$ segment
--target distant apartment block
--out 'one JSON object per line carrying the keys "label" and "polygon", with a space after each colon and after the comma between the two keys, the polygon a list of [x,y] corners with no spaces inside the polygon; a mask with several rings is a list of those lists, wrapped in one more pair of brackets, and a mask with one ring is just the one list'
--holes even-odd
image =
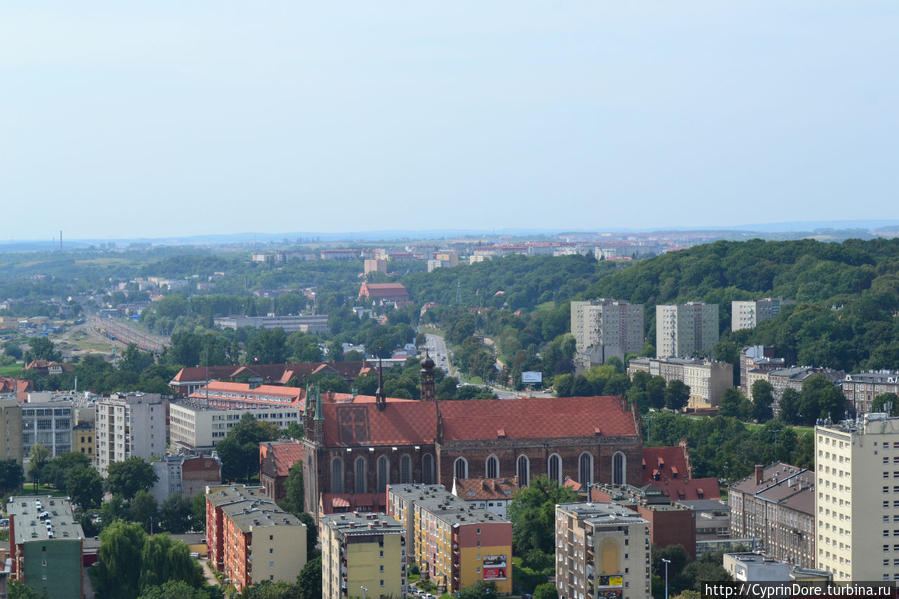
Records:
{"label": "distant apartment block", "polygon": [[765,467],[756,465],[753,474],[733,484],[728,493],[731,521],[731,536],[735,538],[748,538],[753,540],[754,549],[764,552],[767,557],[785,561],[802,568],[814,568],[816,563],[815,544],[815,497],[814,472],[779,462]]}
{"label": "distant apartment block", "polygon": [[0,441],[0,460],[15,460],[19,465],[23,465],[23,433],[22,408],[16,398],[0,400],[0,433],[2,437]]}
{"label": "distant apartment block", "polygon": [[586,367],[605,363],[608,358],[615,356],[623,361],[627,353],[640,353],[644,344],[644,308],[642,304],[630,304],[625,301],[610,299],[598,299],[587,301],[571,301],[571,331],[576,341],[576,348],[581,366]]}
{"label": "distant apartment block", "polygon": [[111,463],[124,461],[132,456],[147,459],[156,456],[165,455],[167,443],[166,410],[166,401],[158,394],[128,393],[104,398],[96,403],[97,468],[104,477]]}
{"label": "distant apartment block", "polygon": [[361,257],[361,252],[357,249],[322,249],[320,252],[320,259],[328,261],[348,261],[359,260]]}
{"label": "distant apartment block", "polygon": [[158,504],[172,495],[176,495],[189,499],[199,494],[204,494],[207,486],[216,486],[221,485],[221,464],[217,457],[206,457],[166,456],[150,463],[158,477],[157,481],[150,490]]}
{"label": "distant apartment block", "polygon": [[775,400],[773,406],[775,414],[779,413],[779,402],[785,389],[789,388],[800,392],[806,379],[815,375],[823,376],[835,384],[844,377],[844,372],[822,368],[808,367],[788,367],[769,371],[757,377],[750,374],[748,382],[751,383],[760,378],[765,377],[772,386]]}
{"label": "distant apartment block", "polygon": [[447,491],[440,485],[397,484],[387,487],[387,503],[388,513],[403,524],[407,531],[411,531],[411,542],[407,542],[412,558],[418,565],[423,575],[427,575],[440,591],[454,594],[481,581],[495,583],[498,593],[512,593],[512,523],[485,510],[480,509]]}
{"label": "distant apartment block", "polygon": [[355,512],[323,516],[321,520],[322,580],[322,599],[340,599],[365,595],[369,597],[403,597],[407,578],[406,565],[405,531],[402,524],[382,513],[364,513]]}
{"label": "distant apartment block", "polygon": [[231,409],[216,406],[205,402],[193,400],[180,400],[170,402],[170,444],[175,449],[199,450],[210,449],[226,437],[229,431],[238,424],[243,414],[249,413],[258,420],[272,423],[280,429],[285,429],[293,422],[300,422],[301,410],[289,404],[281,406],[256,404],[252,407],[242,407],[235,403]]}
{"label": "distant apartment block", "polygon": [[767,381],[767,372],[785,367],[785,360],[781,358],[775,358],[774,347],[767,347],[760,345],[744,347],[740,353],[739,363],[740,367],[740,388],[745,396],[750,397],[751,393],[752,383],[761,378]]}
{"label": "distant apartment block", "polygon": [[856,411],[860,414],[872,411],[872,404],[875,397],[887,393],[899,394],[899,371],[880,370],[861,373],[847,374],[842,380],[842,391],[848,402],[855,407]]}
{"label": "distant apartment block", "polygon": [[241,485],[231,485],[220,487],[210,487],[206,495],[207,542],[210,563],[226,576],[241,593],[254,583],[265,581],[281,581],[294,582],[307,561],[306,526],[294,516],[282,510],[258,488]]}
{"label": "distant apartment block", "polygon": [[656,357],[688,357],[698,354],[710,353],[719,338],[718,305],[699,302],[690,302],[685,304],[656,306]]}
{"label": "distant apartment block", "polygon": [[9,560],[10,564],[9,577],[32,589],[38,595],[55,599],[82,599],[83,571],[82,561],[84,533],[79,523],[74,517],[71,502],[63,497],[37,496],[11,496],[5,507],[9,518]]}
{"label": "distant apartment block", "polygon": [[733,386],[733,368],[731,363],[694,359],[670,358],[665,359],[653,358],[635,358],[630,360],[627,371],[631,379],[636,371],[642,371],[654,376],[661,376],[668,383],[673,380],[680,380],[690,387],[690,394],[687,408],[698,410],[707,410],[717,408],[725,390]]}
{"label": "distant apartment block", "polygon": [[458,266],[459,262],[459,256],[454,250],[440,250],[435,253],[433,259],[427,260],[428,272],[432,272],[435,268],[449,268]]}
{"label": "distant apartment block", "polygon": [[288,406],[302,410],[305,403],[305,390],[299,387],[275,385],[257,385],[250,383],[241,383],[218,381],[211,381],[206,385],[199,388],[190,394],[189,399],[196,402],[226,409],[241,409],[257,407],[279,407]]}
{"label": "distant apartment block", "polygon": [[740,301],[733,301],[732,306],[731,329],[735,331],[755,328],[758,324],[779,314],[783,303],[782,298],[765,298],[760,300]]}
{"label": "distant apartment block", "polygon": [[555,519],[556,563],[556,583],[559,599],[651,599],[650,531],[648,522],[627,508],[610,503],[590,503],[560,504],[556,506]]}
{"label": "distant apartment block", "polygon": [[387,272],[387,259],[374,259],[365,259],[363,265],[363,274],[376,273],[374,272],[386,274]]}
{"label": "distant apartment block", "polygon": [[21,435],[23,457],[28,458],[34,445],[39,444],[47,448],[52,458],[72,451],[72,434],[74,423],[74,410],[70,402],[58,402],[22,404]]}
{"label": "distant apartment block", "polygon": [[234,315],[214,319],[214,325],[218,328],[235,330],[239,328],[246,327],[269,329],[282,329],[287,333],[295,332],[312,333],[328,332],[328,315],[317,314],[313,315],[279,316],[272,315],[264,316],[246,316]]}

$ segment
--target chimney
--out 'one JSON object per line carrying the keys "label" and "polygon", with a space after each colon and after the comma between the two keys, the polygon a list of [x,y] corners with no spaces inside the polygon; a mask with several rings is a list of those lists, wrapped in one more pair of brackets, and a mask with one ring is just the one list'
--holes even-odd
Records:
{"label": "chimney", "polygon": [[756,484],[759,485],[763,482],[763,476],[764,466],[760,465],[755,465],[755,476]]}

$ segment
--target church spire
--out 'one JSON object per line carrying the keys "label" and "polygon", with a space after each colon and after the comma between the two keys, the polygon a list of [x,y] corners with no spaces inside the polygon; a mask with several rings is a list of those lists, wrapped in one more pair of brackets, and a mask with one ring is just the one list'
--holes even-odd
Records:
{"label": "church spire", "polygon": [[383,375],[383,371],[381,358],[379,355],[378,368],[378,386],[375,397],[376,401],[376,406],[378,410],[384,410],[386,407],[386,394],[384,390]]}
{"label": "church spire", "polygon": [[420,379],[420,401],[436,401],[434,371],[435,363],[426,350],[426,358],[421,362]]}

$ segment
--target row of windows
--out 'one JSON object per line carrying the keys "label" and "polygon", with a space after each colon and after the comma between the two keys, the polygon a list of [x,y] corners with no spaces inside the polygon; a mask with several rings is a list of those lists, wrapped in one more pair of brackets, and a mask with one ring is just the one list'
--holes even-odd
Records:
{"label": "row of windows", "polygon": [[[364,456],[360,456],[355,459],[353,466],[354,493],[367,493],[367,460]],[[331,463],[331,493],[344,493],[344,462],[342,458],[334,457]],[[390,462],[388,456],[380,456],[377,461],[377,492],[384,492],[390,482]],[[427,484],[434,484],[436,480],[436,472],[433,454],[425,454],[422,458],[422,483]],[[412,463],[410,455],[402,455],[400,459],[400,477],[399,483],[412,483]]]}

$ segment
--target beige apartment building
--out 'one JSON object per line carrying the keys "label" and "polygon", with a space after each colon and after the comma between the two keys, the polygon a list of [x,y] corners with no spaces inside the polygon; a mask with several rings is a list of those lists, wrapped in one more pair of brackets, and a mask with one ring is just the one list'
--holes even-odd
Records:
{"label": "beige apartment building", "polygon": [[605,363],[608,358],[615,356],[623,361],[627,353],[640,353],[644,344],[644,308],[642,304],[631,304],[626,301],[600,298],[588,301],[571,301],[571,333],[575,338],[579,364],[584,368]]}
{"label": "beige apartment building", "polygon": [[23,462],[23,426],[21,406],[15,398],[0,400],[0,431],[2,431],[2,441],[0,441],[0,460],[14,460],[21,466]]}
{"label": "beige apartment building", "polygon": [[861,580],[870,581],[899,581],[899,418],[890,418],[883,414],[871,413],[856,421],[847,421],[834,425],[815,426],[816,490],[817,568],[831,572],[835,581]]}
{"label": "beige apartment building", "polygon": [[660,358],[671,357],[687,357],[697,354],[710,353],[719,338],[718,305],[699,302],[689,302],[685,304],[656,306],[656,356]]}
{"label": "beige apartment building", "polygon": [[354,512],[323,516],[321,521],[322,579],[322,599],[402,597],[407,577],[406,570],[405,531],[402,524],[382,513],[364,513]]}
{"label": "beige apartment building", "polygon": [[899,371],[880,370],[861,373],[847,374],[842,381],[842,391],[848,402],[853,405],[858,413],[865,413],[870,411],[874,398],[879,395],[887,393],[899,394]]}
{"label": "beige apartment building", "polygon": [[628,508],[610,503],[564,503],[556,506],[555,538],[556,542],[556,583],[559,599],[651,599],[651,559],[649,523]]}
{"label": "beige apartment building", "polygon": [[627,372],[631,379],[636,372],[645,372],[652,376],[661,376],[668,383],[673,380],[683,381],[690,389],[690,396],[687,408],[700,410],[717,408],[725,390],[733,386],[733,368],[730,363],[695,359],[673,358],[634,358],[629,361]]}
{"label": "beige apartment building", "polygon": [[758,324],[779,314],[783,303],[782,298],[765,298],[760,300],[740,301],[732,301],[732,307],[731,330],[735,331],[755,328]]}

